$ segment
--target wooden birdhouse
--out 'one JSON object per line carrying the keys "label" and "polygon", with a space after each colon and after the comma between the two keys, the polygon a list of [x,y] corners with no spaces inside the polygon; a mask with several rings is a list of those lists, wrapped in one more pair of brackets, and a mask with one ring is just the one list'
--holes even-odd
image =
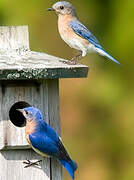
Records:
{"label": "wooden birdhouse", "polygon": [[[39,108],[43,114],[46,121],[60,134],[59,100],[59,78],[77,78],[86,77],[88,72],[88,67],[84,65],[79,64],[75,65],[68,65],[65,60],[43,53],[31,51],[29,47],[28,26],[12,26],[10,27],[0,27],[0,180],[62,180],[61,166],[58,161],[52,158],[46,158],[44,159],[33,151],[30,147],[26,141],[25,136],[25,119],[16,109],[25,107],[29,106],[33,106]],[[22,161],[27,159],[32,161],[36,160],[43,159],[39,167],[32,166],[28,168],[24,168]]]}

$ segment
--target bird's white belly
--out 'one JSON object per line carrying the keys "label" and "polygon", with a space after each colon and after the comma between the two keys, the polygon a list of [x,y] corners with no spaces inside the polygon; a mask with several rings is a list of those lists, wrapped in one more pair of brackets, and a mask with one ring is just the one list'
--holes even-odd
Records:
{"label": "bird's white belly", "polygon": [[86,50],[86,46],[85,48],[84,45],[78,40],[80,39],[72,38],[73,39],[66,38],[63,36],[60,37],[72,48],[82,51],[82,52]]}
{"label": "bird's white belly", "polygon": [[44,157],[50,157],[48,155],[40,151],[32,146],[33,150],[37,153]]}

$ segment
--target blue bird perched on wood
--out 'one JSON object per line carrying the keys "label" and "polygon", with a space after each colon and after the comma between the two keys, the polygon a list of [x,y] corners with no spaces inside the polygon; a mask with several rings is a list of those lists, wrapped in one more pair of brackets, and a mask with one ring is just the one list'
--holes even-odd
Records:
{"label": "blue bird perched on wood", "polygon": [[[67,152],[62,143],[60,138],[56,133],[53,128],[46,123],[40,111],[37,109],[33,107],[27,107],[23,109],[18,109],[18,111],[22,112],[24,116],[26,119],[26,127],[25,131],[26,135],[26,138],[28,142],[34,150],[36,152],[42,156],[45,157],[46,155],[52,157],[57,158],[60,162],[65,168],[73,179],[74,179],[74,173],[77,168],[77,164],[70,158]],[[38,161],[34,163],[30,163],[30,161],[28,161],[28,165],[29,164],[27,167],[33,164],[35,164],[40,161]]]}
{"label": "blue bird perched on wood", "polygon": [[71,3],[64,1],[58,1],[50,8],[48,8],[48,11],[55,11],[58,16],[58,27],[61,38],[72,48],[77,49],[79,52],[79,54],[71,59],[77,61],[79,60],[87,54],[87,52],[96,52],[101,55],[113,61],[118,64],[120,64],[120,63],[104,50],[104,49],[100,44],[96,37],[79,21],[76,14],[75,9]]}

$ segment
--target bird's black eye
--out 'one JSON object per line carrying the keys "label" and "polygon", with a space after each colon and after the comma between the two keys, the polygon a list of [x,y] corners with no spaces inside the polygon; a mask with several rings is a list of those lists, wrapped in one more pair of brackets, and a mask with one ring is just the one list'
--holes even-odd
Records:
{"label": "bird's black eye", "polygon": [[63,10],[64,8],[64,6],[60,6],[60,9]]}
{"label": "bird's black eye", "polygon": [[25,111],[26,115],[28,115],[28,111]]}

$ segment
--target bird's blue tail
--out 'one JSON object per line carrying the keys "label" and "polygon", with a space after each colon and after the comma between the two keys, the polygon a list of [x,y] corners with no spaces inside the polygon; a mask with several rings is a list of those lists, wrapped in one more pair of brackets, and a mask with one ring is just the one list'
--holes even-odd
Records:
{"label": "bird's blue tail", "polygon": [[65,168],[68,172],[72,178],[73,180],[74,178],[74,173],[77,168],[77,164],[72,160],[70,158],[70,161],[63,160],[59,160],[61,163]]}
{"label": "bird's blue tail", "polygon": [[99,48],[97,47],[95,48],[98,53],[103,56],[104,56],[113,61],[119,65],[120,65],[120,63],[110,55],[102,48]]}

